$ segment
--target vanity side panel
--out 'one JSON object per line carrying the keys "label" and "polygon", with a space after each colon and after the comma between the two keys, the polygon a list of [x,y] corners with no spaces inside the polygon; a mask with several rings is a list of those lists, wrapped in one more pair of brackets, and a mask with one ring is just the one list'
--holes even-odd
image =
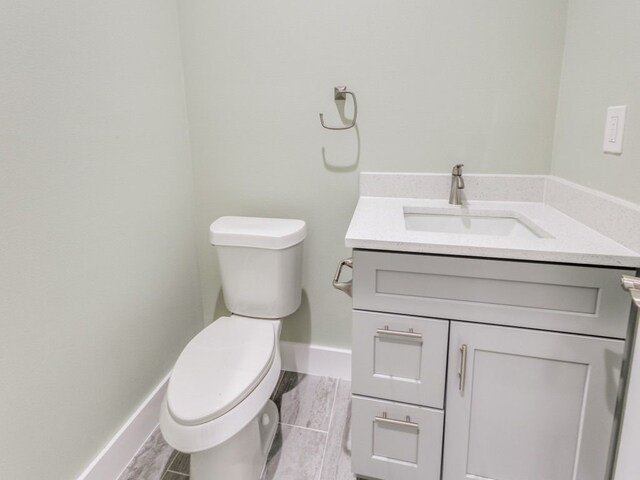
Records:
{"label": "vanity side panel", "polygon": [[628,269],[605,268],[416,254],[354,250],[353,309],[406,314],[582,334],[624,339],[627,333],[627,325],[631,306],[628,297],[620,285],[621,274],[633,275],[635,271]]}

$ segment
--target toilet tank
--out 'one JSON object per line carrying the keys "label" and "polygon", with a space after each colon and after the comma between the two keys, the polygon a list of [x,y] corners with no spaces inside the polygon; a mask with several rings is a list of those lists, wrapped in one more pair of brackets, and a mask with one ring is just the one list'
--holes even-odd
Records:
{"label": "toilet tank", "polygon": [[234,314],[251,317],[272,319],[281,318],[295,312],[301,303],[302,263],[303,240],[306,236],[306,224],[303,220],[269,218],[225,216],[218,219],[210,225],[210,242],[216,247],[226,307]]}

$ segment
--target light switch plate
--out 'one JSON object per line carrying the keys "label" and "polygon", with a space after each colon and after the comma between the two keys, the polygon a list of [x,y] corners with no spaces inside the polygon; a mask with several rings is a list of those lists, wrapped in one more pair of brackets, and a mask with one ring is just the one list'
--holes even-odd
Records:
{"label": "light switch plate", "polygon": [[603,145],[603,150],[605,153],[622,154],[623,148],[623,143],[624,129],[627,106],[613,106],[608,108],[607,112]]}

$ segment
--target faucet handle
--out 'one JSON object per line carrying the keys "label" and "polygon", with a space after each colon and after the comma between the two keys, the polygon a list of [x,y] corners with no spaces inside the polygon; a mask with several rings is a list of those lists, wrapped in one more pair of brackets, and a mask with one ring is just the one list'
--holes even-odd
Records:
{"label": "faucet handle", "polygon": [[452,175],[457,176],[461,176],[462,174],[462,167],[465,165],[463,164],[458,164],[454,166],[452,170]]}

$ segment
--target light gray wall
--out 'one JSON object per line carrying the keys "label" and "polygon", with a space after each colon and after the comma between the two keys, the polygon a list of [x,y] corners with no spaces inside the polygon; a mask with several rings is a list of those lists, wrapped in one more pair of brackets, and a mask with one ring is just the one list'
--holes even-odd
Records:
{"label": "light gray wall", "polygon": [[[569,0],[568,20],[553,153],[552,173],[570,180],[640,204],[640,85],[640,3],[636,0]],[[606,112],[607,106],[628,105],[627,120],[624,142],[624,153],[620,156],[604,154],[602,150]]]}
{"label": "light gray wall", "polygon": [[[304,303],[300,311],[284,323],[284,339],[336,346],[350,346],[350,300],[329,286],[337,262],[350,253],[341,245],[358,195],[358,172],[363,170],[447,172],[457,161],[467,164],[465,172],[482,172],[547,174],[549,170],[565,23],[566,1],[546,0],[373,1],[369,0],[306,2],[289,0],[261,1],[185,0],[180,3],[181,27],[198,212],[196,227],[206,322],[211,321],[224,311],[214,249],[207,242],[208,225],[220,215],[292,216],[308,221],[309,233],[305,246]],[[344,83],[357,94],[359,103],[358,131],[332,132],[321,129],[317,113],[324,112],[326,121],[335,124],[339,119],[332,88]]]}
{"label": "light gray wall", "polygon": [[175,0],[87,2],[70,0],[4,0],[0,23],[0,477],[27,480],[76,478],[172,366],[179,352],[202,324],[194,240],[192,233],[192,180]]}

